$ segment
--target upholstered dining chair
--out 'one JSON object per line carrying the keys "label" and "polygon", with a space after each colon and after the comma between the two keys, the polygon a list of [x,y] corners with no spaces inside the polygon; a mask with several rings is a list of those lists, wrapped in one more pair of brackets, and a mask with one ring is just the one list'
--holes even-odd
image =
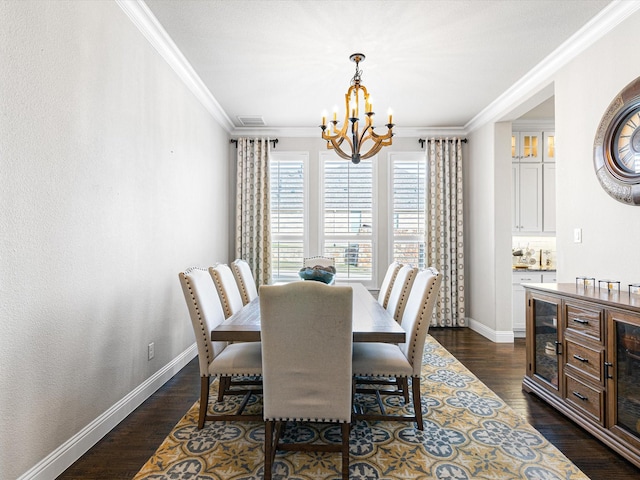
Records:
{"label": "upholstered dining chair", "polygon": [[241,294],[231,269],[228,265],[219,263],[212,267],[209,267],[209,271],[212,278],[221,301],[225,317],[226,319],[238,311],[244,306]]}
{"label": "upholstered dining chair", "polygon": [[442,277],[433,267],[418,272],[415,276],[403,315],[401,323],[406,332],[406,342],[402,344],[370,343],[354,343],[353,348],[353,366],[354,382],[358,383],[358,377],[396,377],[403,386],[403,391],[398,390],[387,393],[405,396],[406,402],[408,393],[408,377],[411,381],[414,415],[388,415],[385,409],[379,391],[373,388],[357,388],[356,393],[376,393],[380,414],[356,412],[353,418],[368,420],[395,420],[415,422],[419,430],[424,430],[421,406],[420,379],[423,351]]}
{"label": "upholstered dining chair", "polygon": [[388,307],[387,306],[391,291],[398,272],[403,265],[395,261],[389,265],[380,288],[378,296],[378,301],[380,305],[384,308]]}
{"label": "upholstered dining chair", "polygon": [[303,261],[303,267],[314,267],[318,265],[325,267],[331,266],[335,267],[335,259],[333,258],[322,256],[315,256],[311,257],[305,257]]}
{"label": "upholstered dining chair", "polygon": [[[353,389],[351,362],[352,354],[352,288],[348,286],[330,286],[317,282],[295,282],[289,284],[273,286],[261,286],[259,292],[261,315],[261,326],[263,373],[263,392],[265,431],[265,458],[264,479],[270,479],[276,450],[342,452],[342,479],[349,479],[349,442]],[[341,424],[342,444],[305,444],[280,442],[286,421],[307,422],[335,422]]]}
{"label": "upholstered dining chair", "polygon": [[386,309],[393,315],[397,322],[401,321],[407,299],[409,295],[415,276],[419,269],[414,268],[410,265],[403,265],[398,271],[389,294]]}
{"label": "upholstered dining chair", "polygon": [[[260,421],[263,415],[243,415],[244,410],[252,394],[261,391],[247,386],[261,385],[260,381],[243,379],[232,383],[232,377],[258,376],[262,374],[261,351],[261,344],[257,342],[230,344],[226,342],[211,342],[210,331],[224,320],[222,306],[209,272],[206,268],[192,267],[178,274],[195,334],[198,351],[201,385],[198,428],[202,429],[206,420],[217,420],[221,421],[234,420]],[[219,379],[218,401],[222,401],[225,395],[243,395],[244,399],[235,414],[208,415],[210,382],[216,375]]]}
{"label": "upholstered dining chair", "polygon": [[231,268],[241,295],[244,306],[258,296],[258,293],[255,280],[249,265],[244,259],[237,259],[231,264]]}

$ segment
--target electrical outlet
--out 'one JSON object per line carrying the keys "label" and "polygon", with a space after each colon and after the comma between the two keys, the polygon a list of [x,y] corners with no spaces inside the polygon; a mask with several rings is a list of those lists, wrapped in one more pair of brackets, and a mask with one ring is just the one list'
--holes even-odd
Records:
{"label": "electrical outlet", "polygon": [[148,360],[152,360],[154,358],[155,354],[155,347],[154,342],[152,342],[148,344]]}

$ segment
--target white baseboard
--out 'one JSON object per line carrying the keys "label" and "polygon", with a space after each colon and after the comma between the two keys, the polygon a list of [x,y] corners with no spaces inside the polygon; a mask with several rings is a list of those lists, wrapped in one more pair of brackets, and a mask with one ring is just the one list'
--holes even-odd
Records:
{"label": "white baseboard", "polygon": [[514,338],[526,338],[526,330],[524,329],[514,329]]}
{"label": "white baseboard", "polygon": [[197,347],[195,343],[119,401],[25,473],[16,480],[50,480],[55,479],[131,413],[193,359],[197,354]]}
{"label": "white baseboard", "polygon": [[508,331],[499,331],[493,330],[481,323],[470,318],[468,318],[468,322],[469,328],[496,343],[514,343],[514,332],[510,330]]}

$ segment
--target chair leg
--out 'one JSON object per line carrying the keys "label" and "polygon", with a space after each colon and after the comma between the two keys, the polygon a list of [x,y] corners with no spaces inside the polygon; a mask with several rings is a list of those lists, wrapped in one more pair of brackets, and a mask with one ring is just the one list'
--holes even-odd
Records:
{"label": "chair leg", "polygon": [[263,472],[265,480],[271,480],[272,476],[272,466],[273,458],[272,454],[273,442],[273,433],[274,421],[265,421],[265,451],[264,472]]}
{"label": "chair leg", "polygon": [[200,403],[199,410],[198,429],[202,429],[204,426],[207,411],[208,407],[208,402],[210,382],[210,377],[201,377],[201,386]]}
{"label": "chair leg", "polygon": [[280,421],[275,421],[275,437],[273,445],[272,454],[272,464],[275,460],[276,451],[277,451],[286,426],[286,422]]}
{"label": "chair leg", "polygon": [[403,397],[405,404],[409,404],[409,392],[408,381],[408,377],[400,377],[402,378],[397,378],[397,380],[403,393]]}
{"label": "chair leg", "polygon": [[349,480],[350,461],[349,456],[349,442],[350,436],[351,424],[346,422],[342,424],[342,480]]}
{"label": "chair leg", "polygon": [[422,414],[421,405],[420,379],[420,377],[412,377],[411,384],[412,382],[412,388],[414,411],[417,425],[419,430],[424,430]]}
{"label": "chair leg", "polygon": [[222,402],[223,401],[225,392],[228,388],[228,381],[230,381],[230,377],[225,376],[221,376],[219,377],[218,390],[218,402]]}
{"label": "chair leg", "polygon": [[353,414],[355,406],[354,401],[355,403],[355,397],[357,385],[355,376],[352,379],[352,388],[351,399],[351,403],[352,421],[353,419]]}

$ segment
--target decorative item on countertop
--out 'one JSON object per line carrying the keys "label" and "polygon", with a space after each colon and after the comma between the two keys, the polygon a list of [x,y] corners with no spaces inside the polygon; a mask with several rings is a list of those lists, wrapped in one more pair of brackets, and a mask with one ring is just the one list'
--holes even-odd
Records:
{"label": "decorative item on countertop", "polygon": [[541,269],[551,269],[552,267],[552,251],[550,250],[545,250],[541,249],[540,252],[540,259]]}
{"label": "decorative item on countertop", "polygon": [[640,283],[633,283],[635,284],[630,284],[628,285],[629,295],[634,294],[638,295],[639,293],[640,295]]}
{"label": "decorative item on countertop", "polygon": [[584,289],[595,286],[595,277],[589,277],[583,276],[581,277],[576,277],[576,288],[580,283]]}
{"label": "decorative item on countertop", "polygon": [[330,285],[334,283],[336,271],[335,267],[331,266],[325,266],[317,265],[313,267],[305,267],[301,268],[298,275],[301,279],[306,280],[320,281],[321,282]]}
{"label": "decorative item on countertop", "polygon": [[521,248],[517,248],[519,249],[512,249],[512,256],[513,260],[512,265],[513,263],[513,268],[517,269],[521,268],[525,268],[529,267],[526,265],[522,265],[521,266],[520,261],[523,255],[523,252]]}
{"label": "decorative item on countertop", "polygon": [[534,268],[538,263],[538,259],[536,253],[534,249],[530,249],[528,245],[526,249],[522,249],[512,250],[512,254],[515,262],[513,266],[517,269],[525,269]]}
{"label": "decorative item on countertop", "polygon": [[617,289],[618,293],[620,292],[620,281],[608,280],[598,280],[598,286],[599,290],[602,289],[602,284],[605,283],[607,287],[608,293],[612,293],[614,289]]}

